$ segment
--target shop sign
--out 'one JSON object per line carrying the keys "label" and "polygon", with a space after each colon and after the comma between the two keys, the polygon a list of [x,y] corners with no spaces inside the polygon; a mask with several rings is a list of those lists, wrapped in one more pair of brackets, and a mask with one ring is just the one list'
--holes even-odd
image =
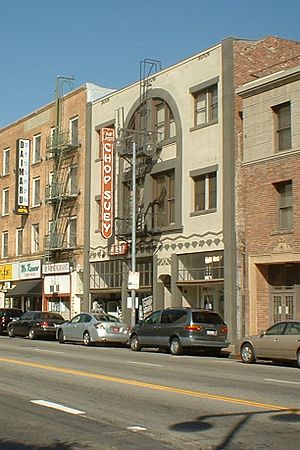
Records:
{"label": "shop sign", "polygon": [[130,270],[128,278],[128,289],[131,290],[135,289],[133,290],[139,289],[139,277],[140,273],[138,272],[131,272]]}
{"label": "shop sign", "polygon": [[129,247],[127,242],[123,242],[121,243],[113,244],[109,247],[108,252],[109,256],[122,256],[127,254],[128,252]]}
{"label": "shop sign", "polygon": [[31,261],[28,261],[19,263],[20,269],[20,279],[29,279],[40,278],[41,276],[41,261],[39,260],[35,260]]}
{"label": "shop sign", "polygon": [[0,265],[0,281],[12,280],[13,278],[13,265],[11,264],[2,264],[4,265]]}
{"label": "shop sign", "polygon": [[113,158],[114,136],[114,128],[102,128],[100,134],[101,162],[102,160],[101,169],[101,212],[100,216],[101,226],[101,233],[104,239],[108,239],[112,236],[113,222]]}
{"label": "shop sign", "polygon": [[56,275],[52,274],[54,275],[46,275],[44,279],[44,291],[45,295],[59,296],[60,295],[70,295],[71,289],[70,279],[70,275]]}
{"label": "shop sign", "polygon": [[69,273],[70,271],[70,266],[69,262],[63,262],[59,263],[53,263],[43,264],[42,269],[43,274],[62,273]]}
{"label": "shop sign", "polygon": [[142,303],[143,315],[146,316],[153,312],[153,299],[152,295],[147,297],[146,297],[142,299]]}
{"label": "shop sign", "polygon": [[30,153],[30,141],[27,139],[17,139],[16,160],[17,165],[16,170],[16,187],[15,210],[16,214],[28,214],[29,210],[29,175]]}

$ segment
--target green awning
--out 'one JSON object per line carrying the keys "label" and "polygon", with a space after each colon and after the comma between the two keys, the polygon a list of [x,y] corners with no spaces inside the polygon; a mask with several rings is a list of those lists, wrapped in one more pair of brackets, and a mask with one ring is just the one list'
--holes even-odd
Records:
{"label": "green awning", "polygon": [[42,281],[40,280],[21,280],[23,281],[18,281],[14,282],[15,286],[13,289],[7,291],[6,296],[9,297],[14,297],[27,296],[42,295]]}

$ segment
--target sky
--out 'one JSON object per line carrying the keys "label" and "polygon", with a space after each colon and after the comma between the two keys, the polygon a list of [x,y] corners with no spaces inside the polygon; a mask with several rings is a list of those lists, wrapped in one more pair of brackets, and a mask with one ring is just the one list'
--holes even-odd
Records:
{"label": "sky", "polygon": [[56,80],[57,76],[74,76],[74,89],[88,81],[104,87],[118,89],[138,81],[140,76],[140,62],[146,59],[159,60],[163,69],[219,43],[228,36],[249,39],[257,39],[269,35],[273,35],[294,40],[300,40],[300,0],[0,0],[0,129],[54,100]]}

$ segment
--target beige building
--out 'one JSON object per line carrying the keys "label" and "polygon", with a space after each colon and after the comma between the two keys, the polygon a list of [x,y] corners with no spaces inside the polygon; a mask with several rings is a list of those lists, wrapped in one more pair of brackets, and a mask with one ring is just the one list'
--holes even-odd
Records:
{"label": "beige building", "polygon": [[1,238],[0,271],[0,306],[20,307],[24,310],[41,309],[60,312],[67,318],[81,310],[83,295],[82,275],[85,219],[84,218],[84,204],[86,152],[87,103],[111,91],[88,83],[70,92],[70,79],[59,77],[57,81],[55,101],[8,125],[0,130],[0,188],[1,204],[0,227]]}
{"label": "beige building", "polygon": [[[242,129],[241,114],[241,99],[234,94],[237,86],[254,78],[260,70],[273,71],[296,64],[294,56],[299,54],[299,43],[270,37],[255,41],[249,41],[230,38],[169,68],[161,70],[158,61],[145,60],[141,64],[141,80],[92,104],[91,137],[90,246],[87,258],[90,265],[85,280],[89,284],[91,308],[102,307],[108,311],[117,313],[118,307],[127,321],[132,319],[132,298],[137,297],[136,305],[141,316],[154,308],[184,306],[212,308],[220,312],[228,323],[232,343],[244,332],[245,317],[244,296],[241,275],[244,269],[240,264],[242,257],[240,237],[239,199],[236,194],[240,187],[239,166],[240,156],[240,143],[238,139]],[[106,190],[105,179],[113,184],[113,196]],[[117,138],[117,145],[110,148],[109,141]],[[131,274],[138,271],[139,281]],[[132,220],[135,225],[135,237],[132,232]],[[108,226],[108,234],[102,227]]]}
{"label": "beige building", "polygon": [[246,333],[255,333],[280,320],[300,318],[300,217],[298,207],[300,200],[300,178],[299,174],[300,154],[300,65],[293,68],[280,71],[246,84],[237,91],[243,99],[243,154],[242,165],[243,189],[241,193],[244,204],[244,222],[245,296]]}

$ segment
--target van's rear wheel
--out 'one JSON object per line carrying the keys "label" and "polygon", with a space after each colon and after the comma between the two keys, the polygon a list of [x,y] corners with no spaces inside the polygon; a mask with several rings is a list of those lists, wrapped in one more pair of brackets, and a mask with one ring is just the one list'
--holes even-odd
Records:
{"label": "van's rear wheel", "polygon": [[170,353],[173,355],[180,355],[184,352],[183,351],[182,345],[180,341],[177,337],[173,337],[170,342]]}

